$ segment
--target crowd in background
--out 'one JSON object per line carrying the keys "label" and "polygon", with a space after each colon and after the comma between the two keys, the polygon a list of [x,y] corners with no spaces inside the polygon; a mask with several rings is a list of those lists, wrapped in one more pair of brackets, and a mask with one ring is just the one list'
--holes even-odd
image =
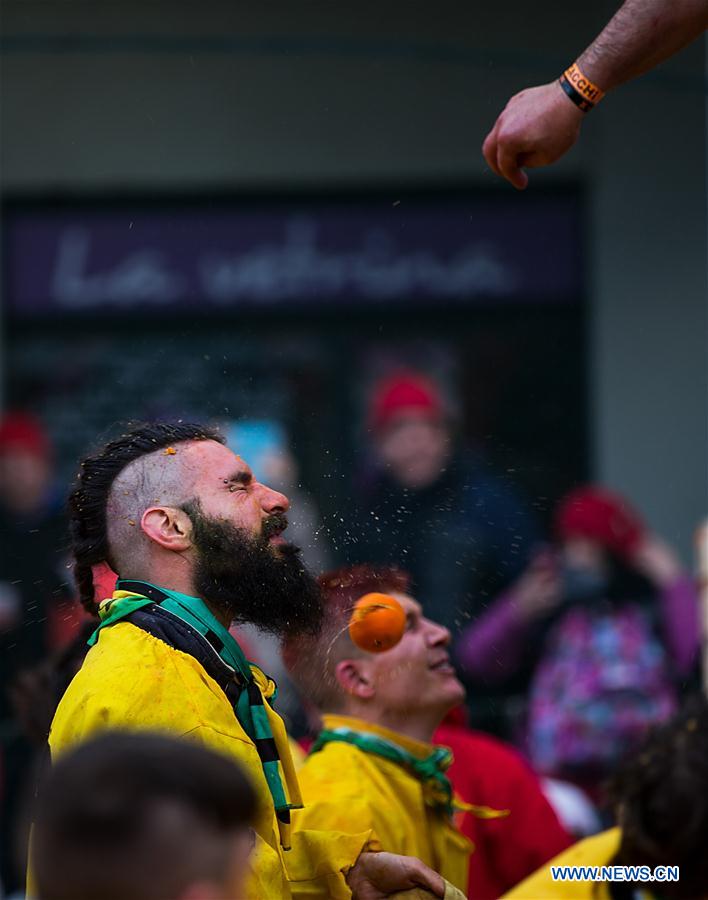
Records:
{"label": "crowd in background", "polygon": [[[639,747],[651,728],[672,719],[685,695],[698,684],[699,634],[697,584],[668,543],[652,531],[623,496],[600,486],[581,485],[559,500],[549,529],[538,521],[522,491],[491,468],[481,448],[461,445],[447,401],[438,383],[420,372],[396,372],[373,387],[366,426],[373,465],[351,484],[351,505],[340,517],[339,528],[322,522],[314,496],[300,482],[296,458],[282,424],[268,419],[228,423],[223,428],[230,446],[250,463],[257,478],[291,497],[289,538],[302,548],[306,563],[317,575],[341,564],[392,565],[410,575],[411,591],[426,616],[450,630],[455,664],[467,687],[467,705],[451,712],[437,737],[460,757],[452,778],[458,791],[487,755],[498,759],[492,766],[513,784],[534,780],[526,792],[549,800],[553,825],[543,831],[543,846],[530,854],[527,868],[504,880],[488,874],[490,896],[507,889],[578,836],[596,831],[612,820],[603,795],[607,779]],[[92,623],[77,608],[68,560],[63,504],[67,486],[54,483],[52,447],[39,419],[16,411],[0,422],[0,775],[2,882],[7,893],[21,890],[25,870],[26,823],[23,818],[55,705],[82,660]],[[294,737],[306,740],[311,720],[284,664],[277,641],[251,627],[238,629],[239,642],[280,684],[279,707]],[[483,803],[484,785],[472,781],[470,802]],[[474,833],[480,860],[484,857],[484,838]],[[520,826],[528,837],[538,826],[529,820]],[[105,592],[113,590],[108,572]]]}

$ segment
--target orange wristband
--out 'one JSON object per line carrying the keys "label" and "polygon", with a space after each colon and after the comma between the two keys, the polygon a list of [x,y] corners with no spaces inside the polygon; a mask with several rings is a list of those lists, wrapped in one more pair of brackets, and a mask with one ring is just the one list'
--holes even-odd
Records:
{"label": "orange wristband", "polygon": [[590,111],[604,96],[604,92],[582,73],[577,63],[573,63],[563,74],[560,78],[561,86],[570,99],[584,112]]}

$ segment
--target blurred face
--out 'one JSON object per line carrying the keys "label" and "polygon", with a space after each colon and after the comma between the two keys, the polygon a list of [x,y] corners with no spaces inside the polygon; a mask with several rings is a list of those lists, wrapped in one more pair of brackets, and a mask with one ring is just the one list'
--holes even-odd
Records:
{"label": "blurred face", "polygon": [[589,537],[576,536],[563,542],[562,547],[562,555],[564,564],[570,568],[583,570],[602,575],[607,573],[607,557],[603,545]]}
{"label": "blurred face", "polygon": [[403,486],[415,489],[425,487],[435,482],[448,460],[450,449],[450,435],[445,425],[425,416],[412,412],[400,416],[386,427],[379,440],[379,452],[382,460],[391,473]]}
{"label": "blurred face", "polygon": [[392,594],[403,605],[407,621],[404,637],[392,650],[378,654],[367,654],[363,664],[375,694],[372,701],[385,716],[394,718],[403,715],[426,713],[443,718],[446,713],[464,699],[465,691],[456,675],[449,656],[450,633],[447,629],[425,618],[419,604],[408,595]]}
{"label": "blurred face", "polygon": [[45,499],[50,475],[48,461],[36,454],[19,449],[6,449],[0,456],[0,493],[7,507],[20,512],[32,511],[41,506]]}

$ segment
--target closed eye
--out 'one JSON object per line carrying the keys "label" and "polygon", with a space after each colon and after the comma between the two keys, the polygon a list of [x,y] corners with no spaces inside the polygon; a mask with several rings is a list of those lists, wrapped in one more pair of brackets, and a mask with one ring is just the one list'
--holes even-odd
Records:
{"label": "closed eye", "polygon": [[252,484],[253,480],[252,474],[247,471],[239,471],[234,473],[231,477],[224,478],[224,484],[230,493],[246,489]]}

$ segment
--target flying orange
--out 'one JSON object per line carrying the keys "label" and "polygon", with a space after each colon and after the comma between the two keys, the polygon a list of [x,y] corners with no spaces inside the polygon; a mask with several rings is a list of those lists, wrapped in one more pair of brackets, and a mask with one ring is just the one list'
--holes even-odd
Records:
{"label": "flying orange", "polygon": [[375,592],[364,595],[355,603],[349,623],[349,634],[352,641],[358,648],[371,653],[384,652],[394,647],[402,638],[406,623],[406,616],[402,606],[393,596]]}

